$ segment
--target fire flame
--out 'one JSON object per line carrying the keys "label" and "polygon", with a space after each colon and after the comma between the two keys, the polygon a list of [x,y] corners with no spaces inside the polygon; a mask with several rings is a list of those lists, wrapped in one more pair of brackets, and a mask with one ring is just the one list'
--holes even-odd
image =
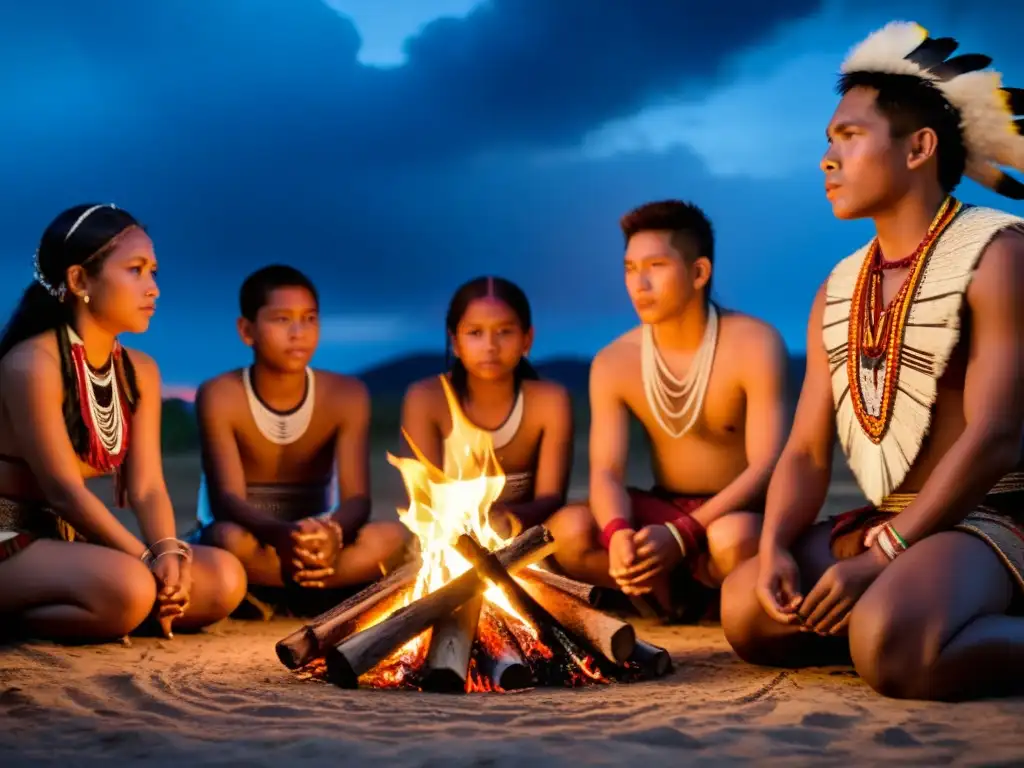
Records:
{"label": "fire flame", "polygon": [[[469,532],[487,551],[497,550],[508,541],[490,525],[490,508],[500,496],[505,484],[505,476],[497,460],[491,434],[473,425],[463,414],[457,399],[445,377],[440,377],[452,419],[452,430],[444,442],[444,468],[438,468],[426,459],[407,434],[403,433],[414,454],[414,458],[398,457],[388,453],[388,461],[399,470],[410,500],[408,509],[399,509],[399,518],[418,539],[422,565],[414,587],[396,608],[406,605],[434,591],[471,569],[471,564],[453,547],[459,535]],[[537,639],[537,633],[527,620],[517,613],[502,590],[492,583],[484,593],[485,600],[500,608],[504,613],[522,623],[530,636]],[[425,654],[428,632],[405,645],[398,654],[407,658]]]}

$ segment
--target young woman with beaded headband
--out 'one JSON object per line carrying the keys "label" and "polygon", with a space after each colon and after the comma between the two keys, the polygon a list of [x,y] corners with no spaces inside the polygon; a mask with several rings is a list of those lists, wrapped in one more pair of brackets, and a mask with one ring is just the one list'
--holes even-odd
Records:
{"label": "young woman with beaded headband", "polygon": [[[964,174],[1010,199],[1024,199],[1024,186],[1004,169],[1024,170],[1024,91],[1003,87],[987,55],[952,55],[959,46],[952,38],[932,38],[917,24],[894,23],[875,33],[853,50],[841,69],[839,105],[827,130],[829,147],[822,162],[827,196],[838,219],[872,218],[876,238],[837,265],[818,293],[809,321],[807,372],[792,432],[771,483],[759,556],[725,582],[722,620],[728,640],[742,657],[759,663],[800,665],[850,657],[863,680],[882,693],[899,697],[955,699],[1024,689],[1024,474],[1020,471],[1024,404],[1024,219],[992,209],[966,205],[951,196]],[[815,526],[829,485],[832,448],[837,439],[869,505]]]}
{"label": "young woman with beaded headband", "polygon": [[[156,260],[148,234],[130,214],[111,205],[80,205],[62,212],[45,230],[34,259],[35,276],[0,337],[0,584],[0,623],[22,627],[30,635],[62,640],[103,641],[137,630],[148,618],[169,637],[173,629],[195,629],[223,618],[242,600],[245,586],[244,572],[234,556],[208,548],[193,549],[176,538],[174,516],[162,473],[160,449],[161,390],[158,368],[149,356],[121,347],[119,334],[146,331],[159,293],[155,282]],[[127,502],[138,516],[142,540],[133,535],[87,486],[85,480],[114,472],[117,503]]]}
{"label": "young woman with beaded headband", "polygon": [[571,400],[565,388],[555,382],[541,381],[526,357],[533,342],[532,312],[524,291],[507,279],[489,276],[472,279],[458,288],[452,298],[446,316],[446,352],[450,364],[448,373],[412,384],[402,406],[402,434],[427,460],[451,474],[454,470],[446,464],[451,454],[444,446],[453,429],[448,395],[469,422],[490,433],[498,462],[507,477],[499,501],[491,509],[491,524],[499,533],[510,535],[519,529],[542,523],[565,502],[573,454],[573,421]]}

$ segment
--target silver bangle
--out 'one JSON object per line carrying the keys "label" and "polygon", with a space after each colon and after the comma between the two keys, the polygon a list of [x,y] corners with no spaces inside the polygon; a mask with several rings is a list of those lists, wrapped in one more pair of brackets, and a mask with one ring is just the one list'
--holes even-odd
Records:
{"label": "silver bangle", "polygon": [[[146,549],[140,559],[146,566],[152,568],[159,557],[171,554],[177,555],[187,561],[191,561],[193,555],[192,548],[185,542],[172,537],[168,537],[155,542]],[[175,546],[167,548],[158,553],[154,553],[153,549],[158,545],[165,542],[174,542]]]}

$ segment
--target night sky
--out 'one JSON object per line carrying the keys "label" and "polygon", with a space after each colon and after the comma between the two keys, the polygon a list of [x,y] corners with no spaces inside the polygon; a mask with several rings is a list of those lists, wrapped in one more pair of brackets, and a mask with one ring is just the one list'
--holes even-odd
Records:
{"label": "night sky", "polygon": [[[115,202],[147,223],[160,257],[162,297],[149,334],[127,340],[156,356],[167,384],[188,386],[248,358],[234,330],[239,284],[249,271],[271,262],[288,262],[309,273],[322,290],[324,325],[317,365],[353,373],[408,352],[443,350],[443,308],[457,284],[480,274],[499,274],[521,283],[534,304],[537,357],[589,356],[636,321],[623,288],[618,216],[649,199],[680,196],[704,207],[717,229],[716,298],[777,324],[793,351],[802,350],[806,313],[816,287],[833,264],[869,237],[868,224],[835,222],[823,195],[820,162],[838,68],[847,50],[889,19],[916,19],[937,36],[957,36],[963,52],[988,52],[1008,84],[1024,87],[1024,4],[984,2],[686,2],[674,0],[6,0],[0,13],[0,166],[5,192],[0,212],[0,302],[7,312],[31,276],[31,256],[42,230],[59,209],[81,202]],[[965,200],[1024,214],[1024,205],[1004,202],[966,180],[958,192]]]}

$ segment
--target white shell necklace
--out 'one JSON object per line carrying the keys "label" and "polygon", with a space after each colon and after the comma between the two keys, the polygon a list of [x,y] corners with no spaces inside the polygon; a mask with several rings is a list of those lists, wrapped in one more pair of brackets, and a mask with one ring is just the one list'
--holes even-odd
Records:
{"label": "white shell necklace", "polygon": [[[114,362],[113,353],[104,373],[97,373],[83,358],[86,387],[86,394],[93,426],[105,450],[113,457],[121,453],[125,430],[125,423]],[[110,393],[109,402],[105,405],[101,405],[96,395],[97,388],[109,388]],[[79,345],[84,349],[84,342],[72,328],[68,326],[68,337],[71,345]]]}
{"label": "white shell necklace", "polygon": [[315,378],[311,369],[306,367],[306,390],[302,401],[298,407],[287,413],[280,413],[268,407],[255,392],[251,379],[251,370],[247,367],[242,370],[243,382],[251,414],[257,427],[262,435],[271,442],[278,445],[286,445],[294,442],[302,436],[310,424],[315,400]]}
{"label": "white shell necklace", "polygon": [[[718,314],[714,304],[709,304],[706,328],[700,345],[683,380],[679,380],[666,365],[655,343],[653,325],[644,325],[642,331],[641,360],[641,374],[647,401],[656,420],[664,432],[673,438],[680,438],[692,428],[701,412],[703,406],[717,345],[718,325]],[[682,427],[676,426],[688,415]]]}
{"label": "white shell necklace", "polygon": [[511,412],[504,422],[495,430],[484,430],[490,432],[494,449],[500,449],[508,445],[515,436],[521,424],[524,411],[524,394],[521,386]]}

